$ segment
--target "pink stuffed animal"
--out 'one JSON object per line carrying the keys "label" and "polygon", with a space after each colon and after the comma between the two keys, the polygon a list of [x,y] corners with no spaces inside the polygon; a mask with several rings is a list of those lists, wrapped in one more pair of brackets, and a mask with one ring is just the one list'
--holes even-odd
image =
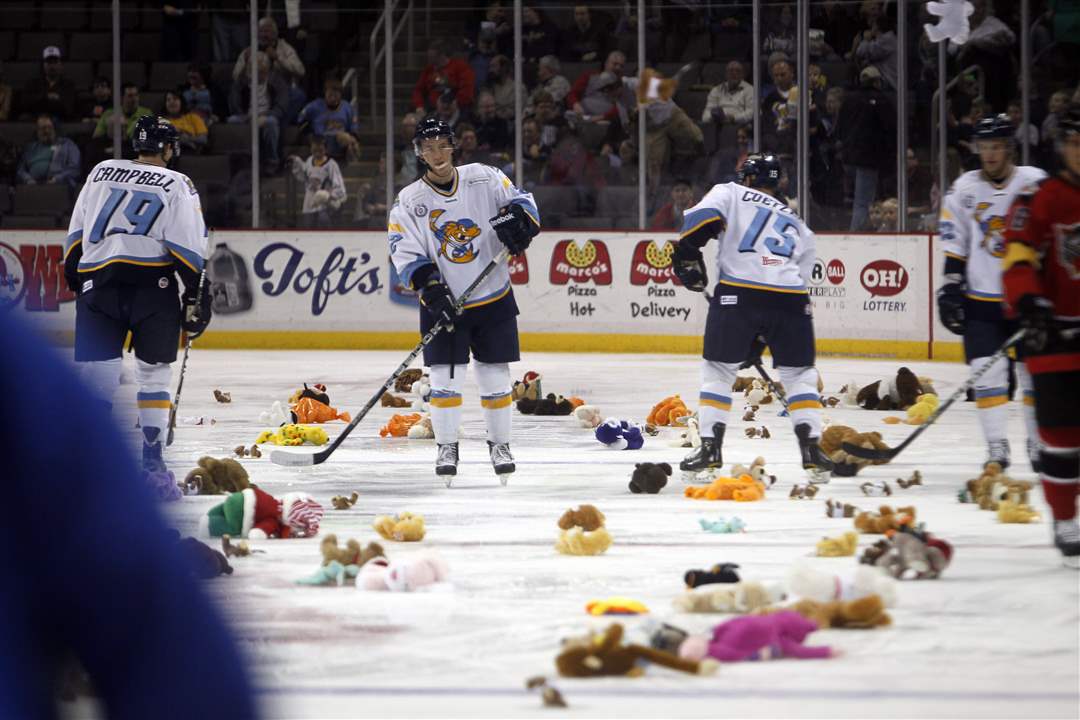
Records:
{"label": "pink stuffed animal", "polygon": [[808,634],[819,628],[817,624],[792,611],[784,611],[767,615],[737,617],[714,627],[711,642],[706,636],[690,636],[680,645],[679,654],[683,659],[700,660],[707,656],[725,662],[734,662],[748,660],[764,660],[788,657],[805,659],[830,657],[833,651],[827,646],[811,647],[802,645]]}
{"label": "pink stuffed animal", "polygon": [[430,553],[417,555],[411,558],[388,563],[385,558],[377,558],[370,560],[362,566],[357,578],[357,589],[379,591],[410,592],[446,580],[448,573],[446,563],[438,556]]}

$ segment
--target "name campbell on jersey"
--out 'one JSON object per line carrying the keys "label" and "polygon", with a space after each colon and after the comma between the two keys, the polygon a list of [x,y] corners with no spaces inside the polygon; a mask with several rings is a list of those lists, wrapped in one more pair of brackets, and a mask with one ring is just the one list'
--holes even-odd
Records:
{"label": "name campbell on jersey", "polygon": [[999,303],[1002,298],[1002,260],[1006,251],[1006,218],[1015,199],[1026,188],[1033,187],[1048,176],[1043,170],[1029,166],[1017,166],[1005,186],[997,187],[984,178],[981,170],[969,171],[956,179],[945,198],[939,221],[939,231],[946,258],[966,263],[965,276],[967,297],[974,300]]}
{"label": "name campbell on jersey", "polygon": [[732,182],[714,186],[701,201],[685,213],[680,238],[695,235],[704,230],[717,233],[719,241],[715,264],[716,276],[721,284],[783,293],[806,294],[806,286],[815,258],[814,234],[798,216],[783,202],[761,191]]}
{"label": "name campbell on jersey", "polygon": [[[399,195],[389,215],[388,236],[392,261],[404,284],[411,287],[413,271],[424,265],[435,262],[443,279],[455,297],[459,296],[504,247],[488,221],[504,206],[511,203],[521,204],[530,217],[539,225],[539,214],[532,194],[518,189],[499,169],[484,164],[474,163],[458,167],[450,190],[445,192],[422,178],[405,187]],[[467,308],[494,302],[510,292],[510,275],[506,264],[500,264],[475,290]]]}
{"label": "name campbell on jersey", "polygon": [[192,181],[184,174],[167,168],[131,160],[106,160],[94,167],[80,193],[71,216],[65,247],[65,259],[77,247],[82,252],[77,266],[80,274],[94,272],[115,264],[149,267],[166,267],[180,262],[188,271],[201,272],[207,251],[207,234],[198,194]]}

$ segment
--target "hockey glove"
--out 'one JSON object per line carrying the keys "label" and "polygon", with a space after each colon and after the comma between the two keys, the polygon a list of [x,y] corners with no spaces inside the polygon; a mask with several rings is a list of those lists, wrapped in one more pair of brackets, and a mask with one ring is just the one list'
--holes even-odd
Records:
{"label": "hockey glove", "polygon": [[197,296],[197,290],[193,289],[190,293],[186,292],[182,299],[183,305],[183,316],[181,325],[189,340],[193,340],[201,335],[210,323],[212,314],[211,303],[210,285],[207,281],[203,286],[202,294]]}
{"label": "hockey glove", "polygon": [[1031,354],[1038,354],[1044,352],[1057,338],[1057,331],[1056,324],[1053,314],[1053,305],[1051,301],[1044,297],[1032,294],[1023,296],[1016,305],[1020,318],[1020,324],[1026,331],[1022,342],[1025,350]]}
{"label": "hockey glove", "polygon": [[448,327],[452,326],[457,315],[454,299],[447,285],[443,283],[437,270],[430,273],[419,291],[421,303],[435,319]]}
{"label": "hockey glove", "polygon": [[965,314],[965,303],[964,286],[960,283],[947,283],[938,290],[937,299],[940,319],[943,325],[954,334],[960,335],[964,333],[966,323]]}
{"label": "hockey glove", "polygon": [[708,279],[707,272],[701,251],[684,241],[674,242],[674,249],[672,261],[673,271],[685,288],[693,292],[703,292],[707,289]]}
{"label": "hockey glove", "polygon": [[762,355],[766,347],[766,343],[760,336],[756,336],[751,346],[747,359],[739,367],[740,370],[750,368],[761,362]]}
{"label": "hockey glove", "polygon": [[490,219],[491,224],[502,244],[507,247],[512,255],[520,255],[528,248],[537,230],[536,226],[520,203],[512,203],[499,209],[499,214]]}

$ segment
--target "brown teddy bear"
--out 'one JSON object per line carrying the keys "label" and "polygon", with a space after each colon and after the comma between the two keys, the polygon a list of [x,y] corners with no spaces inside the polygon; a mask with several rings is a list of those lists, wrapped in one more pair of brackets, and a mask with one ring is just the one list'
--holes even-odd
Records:
{"label": "brown teddy bear", "polygon": [[407,393],[411,392],[413,384],[423,376],[423,370],[418,368],[404,370],[395,380],[394,391]]}
{"label": "brown teddy bear", "polygon": [[184,481],[184,485],[196,491],[192,494],[205,495],[226,494],[240,492],[250,487],[249,477],[247,472],[239,462],[230,458],[217,459],[205,456],[198,460],[198,467],[190,471]]}
{"label": "brown teddy bear", "polygon": [[339,510],[348,510],[356,503],[359,497],[358,492],[353,491],[349,497],[341,496],[335,496],[331,499],[331,503],[334,509]]}
{"label": "brown teddy bear", "polygon": [[560,533],[555,546],[559,553],[573,555],[597,555],[606,552],[614,540],[604,526],[605,516],[594,505],[584,504],[575,509],[567,510],[558,521]]}
{"label": "brown teddy bear", "polygon": [[882,379],[860,388],[856,396],[856,404],[866,410],[905,410],[915,404],[919,395],[934,392],[927,382],[927,389],[923,388],[919,378],[908,367],[901,367],[894,377]]}
{"label": "brown teddy bear", "polygon": [[858,629],[868,629],[891,624],[891,618],[885,610],[883,599],[878,595],[874,594],[848,601],[821,602],[809,599],[802,599],[786,609],[792,610],[817,623],[820,629],[835,628]]}
{"label": "brown teddy bear", "polygon": [[823,431],[819,444],[823,451],[835,464],[834,475],[851,477],[856,474],[864,467],[871,465],[886,464],[888,459],[870,460],[851,455],[844,451],[842,446],[845,442],[868,449],[888,451],[892,449],[882,441],[881,434],[877,432],[859,433],[849,426],[841,425],[831,425]]}
{"label": "brown teddy bear", "polygon": [[357,540],[351,538],[346,542],[346,546],[342,549],[339,545],[335,534],[329,534],[321,541],[320,548],[323,559],[322,565],[326,566],[335,560],[343,565],[353,565],[362,566],[373,558],[386,556],[382,546],[373,542],[362,548]]}
{"label": "brown teddy bear", "polygon": [[563,530],[568,530],[576,526],[590,532],[604,526],[605,518],[604,514],[591,504],[584,504],[575,509],[567,509],[558,521],[558,527]]}
{"label": "brown teddy bear", "polygon": [[980,477],[967,482],[965,491],[961,492],[961,502],[976,502],[982,510],[998,511],[1000,503],[1007,500],[1020,505],[1026,505],[1028,501],[1028,495],[1033,486],[1029,481],[1016,481],[1004,473],[999,463],[990,462],[986,467]]}
{"label": "brown teddy bear", "polygon": [[914,520],[916,512],[914,507],[901,507],[894,511],[890,506],[881,506],[877,513],[871,511],[861,512],[854,518],[854,526],[860,532],[866,534],[884,534],[889,531],[898,529],[902,524],[909,523]]}
{"label": "brown teddy bear", "polygon": [[564,640],[562,649],[556,658],[555,664],[559,674],[565,677],[640,676],[644,674],[644,669],[637,661],[643,660],[676,670],[692,674],[712,674],[719,664],[711,660],[694,661],[682,659],[672,653],[637,644],[622,644],[623,626],[615,622],[602,632]]}

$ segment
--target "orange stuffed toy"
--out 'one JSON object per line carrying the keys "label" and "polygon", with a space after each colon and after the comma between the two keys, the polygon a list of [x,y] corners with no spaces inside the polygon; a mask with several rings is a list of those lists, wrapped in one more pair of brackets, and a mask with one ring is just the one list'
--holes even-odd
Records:
{"label": "orange stuffed toy", "polygon": [[334,408],[320,401],[310,397],[302,397],[290,408],[294,417],[294,422],[304,424],[328,422],[334,420],[341,420],[347,423],[351,421],[351,417],[348,412],[340,413]]}
{"label": "orange stuffed toy", "polygon": [[666,397],[652,409],[647,418],[647,424],[666,426],[685,425],[685,420],[679,420],[689,417],[692,413],[678,395]]}
{"label": "orange stuffed toy", "polygon": [[396,437],[407,437],[409,429],[414,425],[420,422],[422,417],[419,413],[407,414],[396,414],[392,416],[390,420],[384,427],[380,429],[380,436],[385,437],[389,436]]}
{"label": "orange stuffed toy", "polygon": [[743,502],[762,500],[765,495],[765,487],[763,483],[755,480],[749,475],[742,475],[738,478],[726,477],[716,477],[708,486],[689,486],[685,488],[684,493],[687,498],[709,500],[733,500]]}

